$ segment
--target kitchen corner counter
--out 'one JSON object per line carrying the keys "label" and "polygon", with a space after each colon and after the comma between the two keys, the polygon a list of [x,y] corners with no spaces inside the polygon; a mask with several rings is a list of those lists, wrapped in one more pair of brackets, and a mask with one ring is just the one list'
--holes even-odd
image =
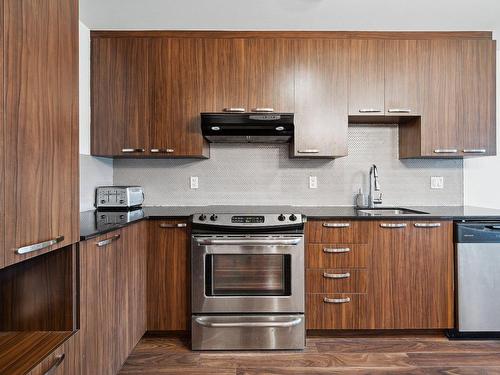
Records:
{"label": "kitchen corner counter", "polygon": [[99,216],[104,213],[93,210],[80,213],[80,239],[85,240],[119,229],[133,223],[146,219],[186,219],[193,214],[202,212],[207,213],[244,213],[248,214],[271,213],[300,213],[306,215],[308,219],[324,219],[375,220],[379,219],[406,220],[500,220],[500,209],[493,209],[465,206],[399,206],[407,209],[425,212],[427,214],[414,214],[399,216],[372,216],[359,214],[354,207],[342,206],[224,206],[146,206],[138,213],[129,215],[122,211],[123,216],[120,223],[99,223]]}

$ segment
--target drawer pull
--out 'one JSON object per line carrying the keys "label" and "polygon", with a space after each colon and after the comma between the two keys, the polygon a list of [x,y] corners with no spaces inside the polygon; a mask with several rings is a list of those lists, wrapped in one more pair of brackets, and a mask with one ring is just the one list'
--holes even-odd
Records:
{"label": "drawer pull", "polygon": [[52,375],[56,374],[57,369],[63,362],[65,358],[65,354],[64,353],[56,357],[54,362],[51,366],[44,374],[45,375]]}
{"label": "drawer pull", "polygon": [[349,297],[338,299],[333,299],[325,297],[324,297],[323,301],[325,302],[323,303],[336,304],[343,304],[351,302],[351,298]]}
{"label": "drawer pull", "polygon": [[121,150],[123,154],[124,153],[144,153],[145,151],[145,149],[141,148],[125,148]]}
{"label": "drawer pull", "polygon": [[388,113],[411,113],[411,109],[390,109],[389,108]]}
{"label": "drawer pull", "polygon": [[463,152],[466,153],[479,154],[483,154],[487,152],[487,150],[485,149],[464,149]]}
{"label": "drawer pull", "polygon": [[151,149],[151,153],[174,153],[175,151],[174,149],[164,148],[166,149],[159,148],[161,149]]}
{"label": "drawer pull", "polygon": [[246,109],[244,108],[240,108],[231,107],[227,108],[225,108],[224,107],[223,112],[238,113],[241,113],[246,111]]}
{"label": "drawer pull", "polygon": [[347,253],[351,251],[351,249],[349,248],[323,248],[323,252],[326,253]]}
{"label": "drawer pull", "polygon": [[47,248],[56,244],[63,241],[65,237],[64,236],[60,236],[58,237],[50,240],[35,244],[22,247],[19,248],[15,250],[16,253],[20,255],[29,253],[41,250]]}
{"label": "drawer pull", "polygon": [[330,228],[346,228],[350,227],[350,223],[323,223],[323,227]]}
{"label": "drawer pull", "polygon": [[359,109],[359,113],[381,113],[382,111],[378,109],[368,108],[366,109]]}
{"label": "drawer pull", "polygon": [[345,279],[350,278],[351,274],[349,272],[340,274],[335,274],[324,272],[323,275],[324,278],[333,279]]}
{"label": "drawer pull", "polygon": [[187,224],[185,223],[170,224],[162,223],[161,225],[160,223],[160,228],[183,228],[187,227]]}
{"label": "drawer pull", "polygon": [[268,107],[264,107],[266,108],[256,108],[252,109],[252,112],[263,113],[270,113],[274,112],[274,108]]}
{"label": "drawer pull", "polygon": [[405,223],[383,223],[379,225],[381,226],[379,227],[393,229],[402,228],[406,228],[407,226],[407,224]]}
{"label": "drawer pull", "polygon": [[414,226],[418,228],[436,228],[441,227],[441,223],[415,223]]}
{"label": "drawer pull", "polygon": [[439,154],[451,154],[458,153],[458,150],[456,149],[436,149],[432,152]]}
{"label": "drawer pull", "polygon": [[120,234],[118,234],[108,239],[97,242],[96,245],[98,247],[104,247],[110,244],[115,241],[116,241],[120,238]]}
{"label": "drawer pull", "polygon": [[316,154],[320,153],[320,151],[316,149],[306,149],[302,150],[298,150],[297,152],[301,154]]}

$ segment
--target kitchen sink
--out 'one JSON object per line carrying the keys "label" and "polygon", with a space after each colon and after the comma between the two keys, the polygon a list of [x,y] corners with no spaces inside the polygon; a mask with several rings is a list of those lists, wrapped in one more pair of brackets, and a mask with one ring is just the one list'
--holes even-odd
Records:
{"label": "kitchen sink", "polygon": [[421,211],[414,210],[403,208],[398,208],[384,207],[383,208],[357,209],[358,215],[363,216],[404,216],[421,215],[425,215],[429,213]]}

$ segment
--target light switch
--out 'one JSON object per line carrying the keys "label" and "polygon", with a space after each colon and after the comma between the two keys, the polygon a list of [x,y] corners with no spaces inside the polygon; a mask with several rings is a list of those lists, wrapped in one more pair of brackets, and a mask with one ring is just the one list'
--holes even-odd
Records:
{"label": "light switch", "polygon": [[431,177],[431,189],[443,189],[444,187],[444,177],[440,176],[438,177],[435,176]]}
{"label": "light switch", "polygon": [[193,189],[198,189],[199,187],[199,181],[198,177],[194,176],[191,176],[190,179],[190,188]]}
{"label": "light switch", "polygon": [[318,181],[317,176],[310,176],[309,179],[309,188],[312,189],[317,189],[318,187]]}

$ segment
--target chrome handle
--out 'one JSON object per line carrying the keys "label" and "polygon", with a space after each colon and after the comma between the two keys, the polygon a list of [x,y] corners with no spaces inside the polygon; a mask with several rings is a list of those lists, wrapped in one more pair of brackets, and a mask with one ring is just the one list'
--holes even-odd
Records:
{"label": "chrome handle", "polygon": [[351,302],[351,301],[350,297],[343,298],[339,299],[333,299],[325,297],[324,296],[323,302],[324,300],[324,303],[338,304],[342,304]]}
{"label": "chrome handle", "polygon": [[347,253],[351,251],[351,249],[349,248],[323,248],[323,252],[328,253]]}
{"label": "chrome handle", "polygon": [[298,150],[297,152],[303,154],[316,154],[320,153],[320,150],[314,149],[306,149],[302,150]]}
{"label": "chrome handle", "polygon": [[284,328],[291,327],[299,325],[303,320],[300,318],[291,319],[291,320],[283,322],[272,322],[268,321],[258,322],[229,322],[225,323],[211,322],[205,319],[201,318],[196,318],[195,321],[199,324],[206,327],[217,328],[245,327],[252,328],[270,328],[268,327]]}
{"label": "chrome handle", "polygon": [[434,228],[441,227],[441,223],[415,223],[414,226],[418,228]]}
{"label": "chrome handle", "polygon": [[196,242],[201,245],[246,245],[250,246],[261,245],[295,245],[299,244],[302,240],[302,238],[280,239],[273,240],[271,239],[266,240],[238,239],[202,239],[196,238]]}
{"label": "chrome handle", "polygon": [[185,223],[170,224],[162,223],[161,225],[160,223],[160,228],[183,228],[187,227],[187,224]]}
{"label": "chrome handle", "polygon": [[39,243],[21,247],[16,249],[15,252],[20,255],[37,251],[47,248],[63,241],[64,241],[65,236],[58,236],[57,238],[46,241]]}
{"label": "chrome handle", "polygon": [[349,272],[340,274],[335,274],[324,272],[323,275],[324,278],[335,279],[345,279],[350,277],[351,275]]}
{"label": "chrome handle", "polygon": [[488,151],[485,149],[464,149],[463,152],[465,153],[482,154],[486,153]]}
{"label": "chrome handle", "polygon": [[388,113],[411,113],[411,109],[388,109]]}
{"label": "chrome handle", "polygon": [[385,228],[389,228],[393,229],[400,228],[406,228],[407,226],[407,224],[405,223],[382,223],[381,225],[380,223],[380,227]]}
{"label": "chrome handle", "polygon": [[274,108],[269,108],[271,107],[265,108],[265,107],[263,108],[256,108],[252,109],[252,112],[262,112],[267,113],[274,112]]}
{"label": "chrome handle", "polygon": [[65,354],[63,353],[55,358],[55,360],[51,367],[43,374],[46,375],[52,375],[56,373],[57,368],[61,365],[65,358]]}
{"label": "chrome handle", "polygon": [[350,223],[323,223],[323,227],[330,228],[345,228],[350,227]]}
{"label": "chrome handle", "polygon": [[150,149],[151,153],[174,153],[175,151],[174,149],[170,149],[166,148],[167,149],[163,149],[159,148],[161,149]]}
{"label": "chrome handle", "polygon": [[359,109],[359,113],[378,113],[382,112],[381,110],[370,108],[366,109]]}
{"label": "chrome handle", "polygon": [[145,149],[141,148],[125,148],[120,151],[123,153],[141,153],[145,152]]}
{"label": "chrome handle", "polygon": [[456,153],[459,151],[456,149],[436,149],[432,152],[440,154],[451,153]]}
{"label": "chrome handle", "polygon": [[227,108],[224,108],[223,111],[226,112],[234,112],[239,113],[244,112],[247,110],[244,108],[240,108],[231,107]]}
{"label": "chrome handle", "polygon": [[96,243],[96,246],[101,247],[102,247],[106,246],[119,239],[120,238],[120,234],[118,234],[108,239],[100,241]]}

